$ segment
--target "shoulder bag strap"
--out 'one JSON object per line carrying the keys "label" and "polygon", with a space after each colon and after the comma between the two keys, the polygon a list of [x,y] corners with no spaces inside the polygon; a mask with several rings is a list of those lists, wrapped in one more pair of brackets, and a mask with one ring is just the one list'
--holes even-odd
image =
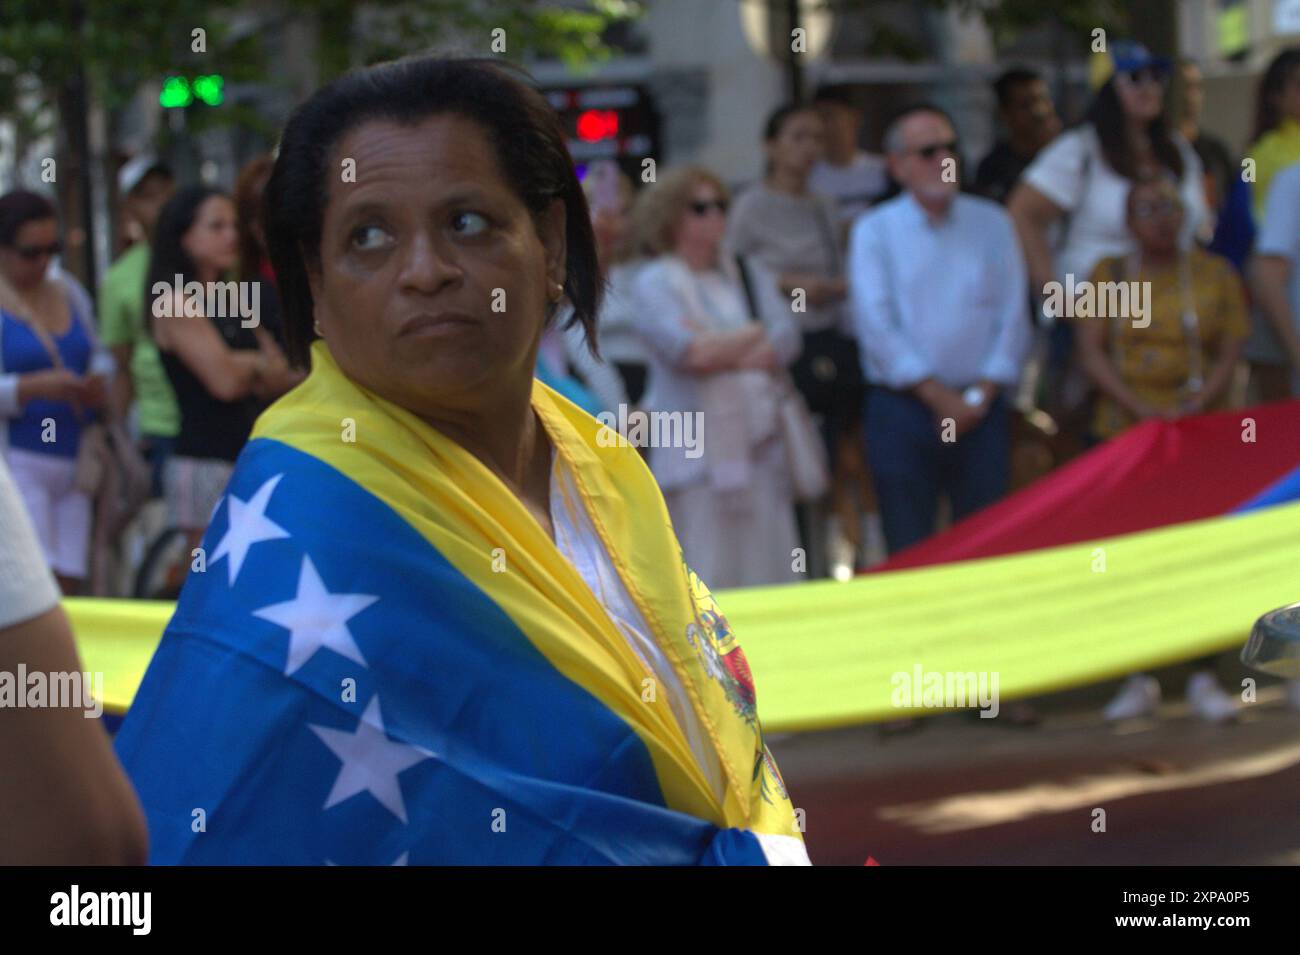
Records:
{"label": "shoulder bag strap", "polygon": [[761,321],[758,310],[750,275],[743,256],[737,253],[734,257],[750,316],[751,321]]}
{"label": "shoulder bag strap", "polygon": [[[26,326],[37,339],[51,360],[56,370],[62,370],[66,368],[53,337],[35,318],[28,320],[13,315],[14,320]],[[75,323],[79,321],[70,299],[65,290],[65,301],[69,310],[71,321]],[[73,400],[72,405],[75,415],[80,419],[84,419],[85,415],[78,401]]]}
{"label": "shoulder bag strap", "polygon": [[840,275],[844,271],[840,246],[824,205],[818,199],[813,197],[815,216],[822,239],[828,253],[828,259],[833,275]]}

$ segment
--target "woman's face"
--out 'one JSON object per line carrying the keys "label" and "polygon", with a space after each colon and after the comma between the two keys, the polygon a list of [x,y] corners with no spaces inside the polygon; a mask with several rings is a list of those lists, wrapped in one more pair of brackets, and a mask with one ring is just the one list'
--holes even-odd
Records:
{"label": "woman's face", "polygon": [[825,130],[822,118],[813,110],[802,110],[788,116],[782,123],[776,137],[766,144],[767,156],[773,168],[787,171],[802,178],[808,175],[823,153]]}
{"label": "woman's face", "polygon": [[701,181],[696,183],[682,217],[678,222],[676,248],[679,253],[685,250],[699,251],[714,255],[726,231],[726,201],[720,192],[712,183]]}
{"label": "woman's face", "polygon": [[1132,73],[1126,72],[1117,73],[1115,77],[1115,87],[1122,109],[1128,118],[1142,123],[1150,122],[1159,116],[1163,108],[1165,84],[1165,75],[1154,68],[1146,68]]}
{"label": "woman's face", "polygon": [[602,209],[593,216],[592,222],[602,261],[610,262],[630,231],[630,219],[626,202],[620,202],[618,206]]}
{"label": "woman's face", "polygon": [[1155,182],[1143,183],[1133,187],[1128,204],[1129,226],[1140,247],[1153,253],[1168,253],[1176,249],[1184,217],[1182,201],[1178,191],[1172,183],[1162,179]]}
{"label": "woman's face", "polygon": [[18,229],[13,246],[0,248],[0,266],[7,280],[18,290],[27,290],[34,288],[43,280],[51,259],[58,252],[58,221],[53,217],[26,222]]}
{"label": "woman's face", "polygon": [[238,260],[238,238],[235,209],[231,200],[225,196],[213,195],[200,204],[193,223],[182,237],[182,247],[200,270],[219,274],[233,268]]}
{"label": "woman's face", "polygon": [[[539,230],[526,206],[504,179],[486,132],[475,122],[455,114],[441,114],[408,126],[385,120],[367,121],[344,136],[332,151],[318,267],[308,266],[317,320],[336,362],[353,381],[419,415],[432,418],[481,408],[492,391],[510,383],[528,387],[547,306],[565,275],[565,206],[554,199]],[[355,182],[344,182],[340,172],[346,159],[355,161]]]}

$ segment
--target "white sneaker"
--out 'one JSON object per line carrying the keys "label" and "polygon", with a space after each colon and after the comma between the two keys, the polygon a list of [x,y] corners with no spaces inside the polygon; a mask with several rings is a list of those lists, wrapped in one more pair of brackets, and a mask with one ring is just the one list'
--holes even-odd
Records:
{"label": "white sneaker", "polygon": [[1235,718],[1237,714],[1237,706],[1235,700],[1220,686],[1212,673],[1205,671],[1198,671],[1189,678],[1187,686],[1187,700],[1193,712],[1203,720],[1214,723],[1223,722]]}
{"label": "white sneaker", "polygon": [[1300,680],[1287,680],[1286,690],[1286,694],[1288,705],[1295,710],[1300,710]]}
{"label": "white sneaker", "polygon": [[1109,721],[1132,719],[1141,716],[1153,714],[1160,703],[1161,691],[1159,683],[1155,678],[1145,674],[1134,674],[1127,679],[1117,694],[1103,710],[1103,717]]}

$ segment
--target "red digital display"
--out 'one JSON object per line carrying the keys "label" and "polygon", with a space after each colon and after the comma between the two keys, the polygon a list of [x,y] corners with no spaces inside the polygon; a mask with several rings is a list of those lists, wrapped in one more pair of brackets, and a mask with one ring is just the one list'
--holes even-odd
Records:
{"label": "red digital display", "polygon": [[588,109],[578,115],[576,123],[576,131],[578,138],[586,142],[596,142],[617,136],[619,131],[619,117],[616,110],[608,110]]}

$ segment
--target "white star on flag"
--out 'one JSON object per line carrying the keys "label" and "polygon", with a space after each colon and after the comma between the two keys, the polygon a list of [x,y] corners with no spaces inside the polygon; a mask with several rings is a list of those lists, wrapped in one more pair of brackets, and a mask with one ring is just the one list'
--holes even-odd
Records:
{"label": "white star on flag", "polygon": [[288,532],[265,516],[265,511],[271,495],[284,474],[278,474],[261,485],[250,500],[246,502],[239,499],[233,493],[229,495],[228,528],[217,545],[210,560],[212,564],[223,557],[228,557],[229,583],[233,586],[250,548],[256,543],[291,537]]}
{"label": "white star on flag", "polygon": [[326,648],[363,666],[368,666],[345,622],[379,599],[375,595],[331,593],[327,591],[309,556],[304,556],[295,599],[254,610],[252,615],[273,622],[291,631],[285,675],[289,676],[306,663],[318,649]]}
{"label": "white star on flag", "polygon": [[[327,810],[359,793],[370,792],[378,802],[394,814],[405,825],[408,821],[398,779],[398,774],[435,755],[427,750],[388,739],[382,723],[377,694],[367,706],[354,733],[312,724],[308,726],[343,763],[323,808]],[[405,864],[400,856],[397,864]]]}

